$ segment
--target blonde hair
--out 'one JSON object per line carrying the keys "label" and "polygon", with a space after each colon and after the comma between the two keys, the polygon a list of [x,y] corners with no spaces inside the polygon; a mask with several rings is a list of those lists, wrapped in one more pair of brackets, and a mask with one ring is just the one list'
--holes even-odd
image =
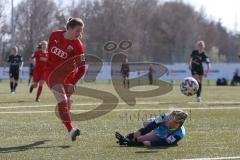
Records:
{"label": "blonde hair", "polygon": [[16,46],[12,47],[12,49],[13,50],[17,53],[18,53],[18,48],[19,47]]}
{"label": "blonde hair", "polygon": [[178,123],[182,123],[182,125],[188,116],[188,113],[187,113],[182,110],[178,109],[173,109],[175,110],[170,111],[168,116],[169,120],[173,120]]}

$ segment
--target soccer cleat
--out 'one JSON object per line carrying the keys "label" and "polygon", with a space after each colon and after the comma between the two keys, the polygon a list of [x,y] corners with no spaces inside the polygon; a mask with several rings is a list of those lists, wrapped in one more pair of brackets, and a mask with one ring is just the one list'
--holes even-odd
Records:
{"label": "soccer cleat", "polygon": [[70,136],[72,141],[76,141],[77,137],[80,136],[80,130],[76,128],[73,128],[71,132],[70,131]]}
{"label": "soccer cleat", "polygon": [[41,99],[37,98],[36,97],[35,102],[40,102],[40,100]]}
{"label": "soccer cleat", "polygon": [[32,85],[29,90],[29,91],[31,94],[34,88]]}
{"label": "soccer cleat", "polygon": [[202,102],[202,98],[201,97],[197,97],[197,102]]}

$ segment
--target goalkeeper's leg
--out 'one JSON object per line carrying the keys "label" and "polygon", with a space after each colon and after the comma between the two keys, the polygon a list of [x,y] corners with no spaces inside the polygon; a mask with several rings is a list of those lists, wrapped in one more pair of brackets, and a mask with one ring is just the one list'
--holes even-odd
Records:
{"label": "goalkeeper's leg", "polygon": [[115,136],[118,140],[117,143],[119,143],[119,145],[134,146],[143,146],[144,144],[142,142],[138,142],[137,138],[134,137],[134,133],[131,133],[129,134],[125,137],[119,133],[117,132],[116,131]]}

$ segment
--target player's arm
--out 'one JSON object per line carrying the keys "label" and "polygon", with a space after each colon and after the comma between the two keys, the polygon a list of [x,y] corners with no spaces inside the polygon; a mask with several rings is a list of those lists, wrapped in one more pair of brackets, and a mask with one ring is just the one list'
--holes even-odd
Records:
{"label": "player's arm", "polygon": [[31,59],[35,61],[36,60],[36,56],[38,55],[36,55],[37,53],[38,52],[34,52],[31,57]]}
{"label": "player's arm", "polygon": [[192,58],[193,52],[190,56],[188,63],[188,66],[191,71],[192,68]]}
{"label": "player's arm", "polygon": [[79,68],[80,68],[84,65],[85,67],[85,57],[83,44],[79,41],[77,44],[77,50],[74,56],[76,57],[75,61],[78,67]]}
{"label": "player's arm", "polygon": [[77,54],[75,55],[76,59],[75,61],[77,65],[78,69],[78,71],[74,77],[72,81],[73,84],[75,85],[81,78],[85,73],[86,71],[85,60],[86,62],[85,57],[84,50],[83,46],[79,40],[78,49],[77,53],[76,51]]}
{"label": "player's arm", "polygon": [[143,142],[145,146],[149,146],[147,147],[154,146],[152,147],[157,146],[166,146],[178,144],[176,143],[183,138],[179,137],[181,136],[173,135],[169,135],[169,136],[163,139],[158,140],[160,141],[155,141],[149,142],[151,141],[145,141]]}
{"label": "player's arm", "polygon": [[7,62],[10,63],[11,61],[11,56],[9,56]]}
{"label": "player's arm", "polygon": [[207,63],[207,69],[205,74],[206,76],[209,72],[211,68],[211,63]]}
{"label": "player's arm", "polygon": [[22,70],[24,64],[22,56],[21,55],[20,61],[20,65],[19,69]]}
{"label": "player's arm", "polygon": [[123,74],[123,64],[121,64],[121,68],[120,73]]}
{"label": "player's arm", "polygon": [[134,134],[137,136],[142,135],[144,135],[150,132],[156,128],[160,125],[166,122],[164,121],[162,116],[158,116],[157,118],[156,116],[156,119],[148,124],[146,127],[142,128],[137,131],[139,133]]}
{"label": "player's arm", "polygon": [[30,62],[33,62],[34,66],[36,63],[36,53],[37,52],[33,53],[30,59],[29,58]]}
{"label": "player's arm", "polygon": [[56,33],[54,32],[52,32],[48,40],[48,44],[47,42],[48,46],[47,47],[48,49],[48,53],[51,53],[51,48],[56,40]]}
{"label": "player's arm", "polygon": [[204,61],[207,65],[207,69],[205,73],[205,75],[206,77],[209,72],[211,68],[211,63],[209,57],[204,54]]}
{"label": "player's arm", "polygon": [[128,63],[127,65],[127,70],[128,74],[130,72],[130,68]]}

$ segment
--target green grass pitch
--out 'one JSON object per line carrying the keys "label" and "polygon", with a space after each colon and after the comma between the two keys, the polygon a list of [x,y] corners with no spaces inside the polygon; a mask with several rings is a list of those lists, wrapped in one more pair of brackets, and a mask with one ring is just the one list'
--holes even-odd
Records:
{"label": "green grass pitch", "polygon": [[[137,99],[137,106],[128,106],[120,99],[120,103],[116,110],[98,118],[81,122],[74,122],[75,126],[79,127],[82,133],[81,137],[76,142],[72,143],[64,127],[54,113],[56,102],[53,96],[45,85],[43,91],[40,103],[34,102],[36,90],[31,94],[28,93],[28,85],[24,82],[19,84],[16,95],[10,95],[8,81],[4,81],[0,83],[0,160],[6,160],[10,159],[15,160],[33,160],[102,160],[161,160],[184,159],[212,157],[229,157],[240,156],[240,117],[240,99],[239,95],[240,91],[240,87],[229,87],[203,86],[203,103],[195,103],[195,97],[187,97],[181,94],[179,90],[179,86],[175,85],[173,90],[169,93],[165,95],[157,97],[141,99]],[[114,132],[119,131],[124,134],[134,131],[138,128],[142,127],[142,121],[150,116],[155,115],[173,108],[183,108],[191,114],[190,118],[186,121],[185,126],[187,135],[176,147],[164,148],[128,147],[121,147],[115,143]],[[73,96],[73,110],[90,110],[96,107],[95,102],[102,102],[99,100],[88,97]],[[117,96],[111,84],[106,83],[88,84],[84,83],[79,85],[87,86],[96,89],[110,92]],[[138,89],[144,90],[149,89],[146,85]],[[87,105],[74,105],[83,103]]]}

